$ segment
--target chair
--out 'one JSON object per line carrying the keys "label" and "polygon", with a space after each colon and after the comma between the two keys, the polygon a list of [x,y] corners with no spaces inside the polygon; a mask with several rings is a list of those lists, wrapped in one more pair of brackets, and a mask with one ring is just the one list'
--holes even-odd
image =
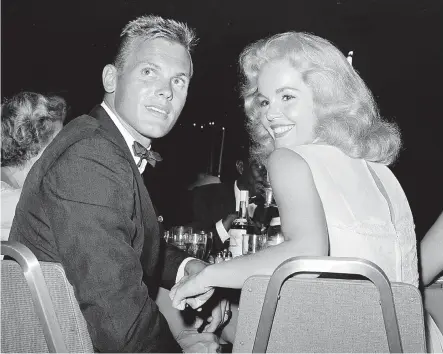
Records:
{"label": "chair", "polygon": [[1,352],[65,352],[90,353],[94,351],[86,323],[75,298],[73,288],[68,282],[62,266],[57,263],[39,262],[31,251],[21,243],[10,241],[1,241],[1,254],[9,257],[14,260],[1,260]]}
{"label": "chair", "polygon": [[[423,309],[421,295],[418,289],[411,285],[402,283],[390,283],[382,270],[372,262],[355,258],[313,257],[295,257],[284,262],[276,269],[272,276],[253,276],[246,281],[242,290],[236,336],[232,352],[403,352],[426,352]],[[318,278],[286,278],[299,273],[316,273],[359,274],[370,280],[361,280]]]}

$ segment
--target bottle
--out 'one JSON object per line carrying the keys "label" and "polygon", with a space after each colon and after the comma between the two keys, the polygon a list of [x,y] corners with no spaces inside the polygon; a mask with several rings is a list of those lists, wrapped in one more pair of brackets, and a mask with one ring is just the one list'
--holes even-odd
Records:
{"label": "bottle", "polygon": [[224,261],[228,261],[232,259],[232,253],[230,252],[228,252],[224,260]]}
{"label": "bottle", "polygon": [[273,191],[269,181],[269,177],[267,174],[267,177],[264,183],[265,187],[264,189],[265,191],[265,197],[264,210],[262,224],[262,228],[261,230],[263,234],[267,234],[267,231],[271,222],[272,218],[278,216],[278,211],[273,194]]}
{"label": "bottle", "polygon": [[229,246],[229,250],[232,254],[233,259],[234,258],[242,255],[243,243],[243,238],[247,231],[248,222],[247,213],[249,196],[249,192],[246,190],[240,190],[240,204],[237,218],[233,222],[229,232],[230,238]]}
{"label": "bottle", "polygon": [[284,242],[284,237],[281,228],[280,217],[278,216],[274,216],[276,217],[273,217],[268,228],[267,233],[267,246],[273,246],[281,243]]}
{"label": "bottle", "polygon": [[215,264],[223,262],[224,260],[221,252],[218,252],[214,261],[215,263]]}

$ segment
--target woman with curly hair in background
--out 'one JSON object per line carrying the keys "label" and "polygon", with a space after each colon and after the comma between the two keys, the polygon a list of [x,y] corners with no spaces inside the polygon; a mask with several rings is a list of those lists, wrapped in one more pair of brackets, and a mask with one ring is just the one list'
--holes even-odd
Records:
{"label": "woman with curly hair in background", "polygon": [[35,162],[39,158],[46,147],[63,127],[63,123],[66,116],[67,107],[64,99],[57,96],[45,96],[39,93],[27,92],[22,92],[3,102],[1,109],[1,227],[1,241],[8,240],[10,229],[22,188],[24,182],[28,173]]}

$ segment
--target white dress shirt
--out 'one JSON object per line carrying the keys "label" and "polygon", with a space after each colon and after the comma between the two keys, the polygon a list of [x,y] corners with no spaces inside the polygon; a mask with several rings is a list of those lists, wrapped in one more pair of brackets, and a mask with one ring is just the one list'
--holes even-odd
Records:
{"label": "white dress shirt", "polygon": [[[225,242],[230,236],[226,229],[224,228],[223,223],[223,218],[216,223],[216,229],[219,236],[222,242]],[[236,212],[238,212],[240,208],[240,191],[237,185],[237,181],[235,181],[234,184],[234,191],[236,207]],[[248,204],[248,216],[252,218],[254,213],[257,206],[257,205],[253,203],[249,203],[251,204]]]}
{"label": "white dress shirt", "polygon": [[[120,120],[114,113],[107,105],[104,101],[100,104],[112,120],[120,132],[123,136],[127,144],[136,164],[140,162],[141,157],[135,156],[133,149],[133,145],[135,141],[134,137],[132,136],[120,121]],[[184,275],[184,270],[185,266],[190,260],[195,259],[192,257],[188,257],[181,263],[178,269],[176,277],[176,282],[180,281],[180,280]],[[144,158],[140,165],[138,169],[141,175],[144,172],[147,162]],[[147,149],[149,150],[151,147],[150,145]]]}

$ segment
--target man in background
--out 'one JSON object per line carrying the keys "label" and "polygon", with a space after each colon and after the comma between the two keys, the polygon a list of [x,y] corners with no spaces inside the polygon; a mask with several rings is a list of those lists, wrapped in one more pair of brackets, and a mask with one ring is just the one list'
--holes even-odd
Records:
{"label": "man in background", "polygon": [[246,147],[239,147],[235,167],[239,177],[232,183],[214,183],[198,186],[192,189],[190,200],[192,211],[192,226],[208,230],[212,230],[214,234],[214,240],[213,251],[219,251],[225,247],[224,243],[229,239],[229,231],[233,222],[237,216],[239,208],[240,190],[249,190],[250,206],[249,211],[250,217],[254,218],[257,205],[263,205],[263,184],[266,177],[266,169],[261,165],[254,161],[250,161],[248,152]]}

